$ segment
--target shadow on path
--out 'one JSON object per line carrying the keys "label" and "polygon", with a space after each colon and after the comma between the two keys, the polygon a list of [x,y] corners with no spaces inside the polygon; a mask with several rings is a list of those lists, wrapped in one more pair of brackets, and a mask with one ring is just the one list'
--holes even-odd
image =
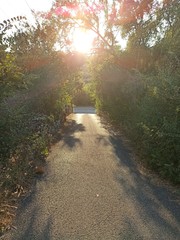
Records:
{"label": "shadow on path", "polygon": [[65,126],[59,140],[63,141],[63,147],[70,147],[68,148],[72,149],[78,145],[82,145],[82,143],[80,139],[74,135],[76,134],[74,133],[81,132],[85,131],[85,128],[83,124],[77,123],[75,120],[69,119],[68,120],[65,124]]}
{"label": "shadow on path", "polygon": [[[41,206],[39,206],[37,202],[36,203],[34,199],[36,194],[36,186],[34,186],[33,191],[26,197],[21,201],[21,206],[18,210],[14,224],[16,227],[16,219],[20,219],[21,222],[18,222],[18,227],[16,230],[12,231],[12,234],[8,240],[15,240],[13,239],[20,240],[31,240],[35,239],[42,240],[50,240],[51,238],[51,227],[53,223],[51,216],[50,214],[47,219],[43,222],[38,221],[38,217],[39,213],[41,210]],[[29,212],[29,215],[27,219],[27,216],[27,212]],[[24,219],[23,217],[24,214]]]}
{"label": "shadow on path", "polygon": [[[136,203],[139,214],[145,221],[155,223],[153,224],[161,229],[166,229],[167,232],[171,232],[175,237],[176,240],[180,234],[178,227],[180,223],[180,206],[178,202],[178,198],[177,194],[171,191],[160,183],[158,187],[158,181],[154,181],[153,176],[146,176],[138,171],[137,163],[133,160],[131,152],[124,145],[122,141],[120,136],[110,135],[109,139],[114,149],[114,151],[117,157],[117,163],[119,167],[117,171],[114,174],[116,180],[121,186],[126,194],[128,199],[132,204]],[[131,218],[126,220],[133,225]],[[122,165],[125,170],[126,168],[126,174],[122,170]],[[166,219],[170,219],[174,221],[172,221]],[[168,218],[167,215],[171,216]],[[162,238],[163,240],[163,233]]]}

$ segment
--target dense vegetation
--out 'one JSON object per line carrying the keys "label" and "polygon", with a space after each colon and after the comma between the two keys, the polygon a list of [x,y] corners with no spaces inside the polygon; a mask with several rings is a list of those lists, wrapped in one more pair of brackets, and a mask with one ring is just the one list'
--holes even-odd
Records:
{"label": "dense vegetation", "polygon": [[[72,93],[76,92],[76,84],[78,87],[78,78],[77,73],[78,65],[70,66],[72,56],[69,53],[68,57],[62,52],[58,52],[54,50],[54,46],[56,39],[53,26],[45,24],[39,24],[35,26],[30,26],[24,17],[17,17],[3,22],[1,25],[0,40],[0,137],[0,184],[0,200],[2,209],[0,221],[0,232],[4,230],[9,224],[12,218],[12,209],[8,207],[5,211],[3,206],[12,206],[17,198],[24,194],[29,187],[33,175],[41,171],[44,161],[48,154],[50,146],[55,139],[56,134],[63,125],[65,118],[65,106],[70,105],[72,100]],[[16,27],[18,31],[12,31]],[[9,205],[5,204],[8,200]]]}
{"label": "dense vegetation", "polygon": [[[6,20],[0,24],[0,153],[0,190],[0,200],[3,205],[9,199],[9,205],[14,204],[15,198],[25,193],[32,175],[45,159],[57,132],[63,124],[65,106],[71,104],[73,99],[77,105],[83,101],[87,105],[91,103],[84,91],[88,92],[99,111],[105,112],[116,124],[121,126],[132,141],[147,163],[165,178],[169,179],[176,183],[180,183],[180,164],[178,158],[180,154],[180,102],[179,93],[180,87],[179,83],[180,73],[180,5],[178,0],[159,1],[155,0],[96,1],[77,2],[79,1],[55,1],[50,12],[36,15],[36,24],[30,26],[25,17],[18,17]],[[92,54],[87,58],[79,54],[70,53],[72,38],[72,31],[78,27],[93,31],[97,36],[94,40],[94,46]],[[4,230],[11,220],[12,215],[8,207],[3,213],[0,232]],[[127,41],[127,48],[122,50],[118,41],[120,33]],[[83,81],[83,68],[80,67],[85,64],[88,75],[88,79],[84,85]],[[59,51],[55,48],[57,42]]]}
{"label": "dense vegetation", "polygon": [[180,32],[178,26],[180,23],[180,6],[179,1],[164,1],[164,5],[152,5],[157,1],[138,1],[142,3],[138,5],[130,5],[126,19],[132,14],[134,20],[129,22],[123,22],[121,26],[123,34],[128,37],[128,42],[127,49],[123,52],[116,49],[113,54],[103,53],[92,57],[90,61],[90,71],[93,81],[89,85],[89,91],[96,100],[97,107],[102,111],[105,111],[111,118],[115,122],[125,129],[126,133],[135,145],[139,152],[144,156],[145,162],[164,177],[178,183],[180,182],[180,163],[179,159],[180,151],[180,99],[179,95],[180,85],[180,50],[179,46],[180,38]]}

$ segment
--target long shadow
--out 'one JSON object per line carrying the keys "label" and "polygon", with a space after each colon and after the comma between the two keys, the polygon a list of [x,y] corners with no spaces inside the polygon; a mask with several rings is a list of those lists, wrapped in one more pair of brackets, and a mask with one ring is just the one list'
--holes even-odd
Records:
{"label": "long shadow", "polygon": [[[52,233],[55,225],[55,217],[49,211],[49,214],[46,212],[43,213],[44,210],[43,210],[40,202],[36,201],[36,199],[35,198],[39,190],[38,191],[37,186],[35,183],[35,185],[32,192],[20,201],[20,207],[17,212],[16,217],[13,224],[17,228],[13,230],[12,230],[10,235],[7,240],[36,240],[34,239],[41,240],[51,240],[52,238]],[[58,230],[58,239],[64,239],[64,236]]]}
{"label": "long shadow", "polygon": [[71,149],[77,146],[78,145],[82,145],[82,144],[81,140],[74,135],[77,132],[81,132],[85,131],[85,129],[84,125],[76,122],[75,120],[69,119],[65,124],[65,126],[60,136],[59,140],[63,141],[63,147],[69,147]]}
{"label": "long shadow", "polygon": [[29,217],[28,225],[27,223],[26,226],[25,230],[21,233],[18,234],[18,236],[16,236],[16,240],[23,240],[21,239],[31,240],[35,239],[42,240],[50,240],[51,238],[51,234],[50,236],[51,230],[51,226],[53,223],[50,215],[46,221],[47,222],[41,223],[43,225],[42,228],[38,229],[35,229],[38,212],[38,208],[34,208]]}
{"label": "long shadow", "polygon": [[[177,239],[180,234],[179,230],[172,222],[167,220],[166,215],[161,213],[164,211],[171,215],[176,223],[176,225],[180,225],[180,206],[178,200],[179,196],[164,185],[161,184],[157,185],[157,181],[153,181],[152,176],[147,176],[140,173],[138,169],[137,164],[133,159],[130,151],[124,145],[120,137],[121,136],[117,136],[111,135],[109,139],[111,143],[114,148],[114,151],[117,157],[117,163],[120,169],[114,173],[115,179],[120,184],[129,200],[132,200],[132,204],[137,202],[140,213],[147,221],[152,222],[161,229],[165,229],[169,232]],[[122,166],[125,168],[127,173],[125,173],[121,170]],[[163,211],[159,210],[163,208]]]}

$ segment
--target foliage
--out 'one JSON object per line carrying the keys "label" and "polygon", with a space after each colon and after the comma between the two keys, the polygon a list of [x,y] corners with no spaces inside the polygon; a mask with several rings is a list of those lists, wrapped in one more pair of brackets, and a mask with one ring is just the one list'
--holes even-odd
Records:
{"label": "foliage", "polygon": [[71,49],[72,37],[74,32],[77,27],[84,30],[93,32],[95,36],[94,43],[94,52],[109,51],[113,54],[115,54],[114,49],[116,46],[120,46],[118,42],[118,38],[120,35],[121,29],[117,23],[120,11],[121,7],[122,7],[120,1],[112,1],[108,0],[104,1],[99,0],[95,1],[76,1],[78,0],[70,1],[62,1],[56,0],[53,5],[50,12],[47,13],[40,16],[47,21],[53,21],[57,29],[60,25],[61,26],[59,42],[61,46],[64,45],[67,49]]}
{"label": "foliage", "polygon": [[[53,28],[53,23],[44,24],[46,23],[38,24],[33,27],[28,25],[25,18],[20,17],[5,21],[2,25],[2,32],[0,42],[0,113],[1,116],[0,121],[0,169],[1,173],[0,180],[1,184],[0,186],[1,190],[0,199],[4,202],[11,201],[11,197],[18,197],[22,195],[30,183],[30,180],[35,173],[35,169],[38,165],[42,166],[48,154],[49,149],[59,130],[63,125],[65,118],[65,106],[71,103],[73,93],[75,92],[79,81],[77,77],[78,66],[74,66],[73,71],[71,70],[64,53],[55,51],[54,45],[57,34]],[[9,33],[7,32],[13,29],[16,26],[17,31]],[[0,233],[4,228],[4,224],[2,227],[0,218]]]}
{"label": "foliage", "polygon": [[172,69],[167,67],[158,71],[158,74],[149,76],[135,71],[130,72],[127,70],[120,68],[118,69],[111,60],[108,65],[104,64],[99,65],[95,64],[94,71],[96,78],[91,84],[91,89],[95,94],[96,101],[100,111],[104,111],[118,124],[125,129],[126,133],[136,144],[137,149],[144,157],[150,166],[160,173],[164,177],[168,178],[177,183],[180,181],[180,168],[178,158],[180,151],[179,139],[180,135],[180,130],[179,119],[180,115],[179,110],[179,73],[178,71],[172,75]]}
{"label": "foliage", "polygon": [[[180,74],[179,43],[179,30],[176,25],[179,24],[179,6],[176,1],[169,1],[167,4],[149,9],[147,14],[146,8],[143,14],[133,18],[133,20],[123,25],[124,33],[129,34],[128,49],[119,55],[113,56],[108,54],[102,58],[100,55],[94,57],[90,64],[90,71],[93,78],[89,88],[93,91],[92,96],[96,99],[99,110],[104,111],[118,124],[120,124],[125,130],[127,135],[136,143],[136,147],[149,165],[163,176],[177,183],[180,183],[180,164],[178,159],[180,152],[180,130],[179,119],[180,115],[179,110],[179,80]],[[162,27],[165,22],[167,23],[161,38],[159,36],[158,27]],[[150,46],[148,42],[156,37],[155,45]],[[141,6],[139,5],[130,10],[135,11]],[[144,13],[149,15],[144,19]],[[147,35],[147,28],[149,30]]]}
{"label": "foliage", "polygon": [[[0,154],[1,186],[3,199],[7,199],[14,195],[20,196],[35,168],[38,164],[42,164],[47,155],[55,134],[62,125],[65,118],[65,107],[71,104],[74,99],[78,104],[82,99],[88,103],[87,92],[99,111],[104,111],[118,124],[124,127],[128,136],[136,143],[136,147],[141,153],[147,163],[164,177],[169,179],[176,183],[180,183],[180,164],[178,160],[180,153],[180,118],[179,94],[180,62],[180,32],[179,28],[180,22],[180,5],[178,0],[159,1],[155,0],[91,1],[60,1],[56,0],[48,13],[35,14],[36,22],[34,26],[29,25],[25,17],[20,16],[9,19],[0,24],[0,143],[1,147]],[[93,54],[87,58],[78,53],[70,53],[73,33],[77,27],[95,32]],[[121,34],[128,39],[127,49],[123,52],[118,41]]]}
{"label": "foliage", "polygon": [[[12,93],[14,90],[19,88],[23,83],[23,74],[19,66],[17,66],[16,61],[16,59],[14,55],[6,51],[8,45],[4,44],[4,39],[5,33],[6,33],[4,28],[3,27],[1,31],[0,29],[0,103],[4,97]],[[1,28],[3,25],[2,23]]]}

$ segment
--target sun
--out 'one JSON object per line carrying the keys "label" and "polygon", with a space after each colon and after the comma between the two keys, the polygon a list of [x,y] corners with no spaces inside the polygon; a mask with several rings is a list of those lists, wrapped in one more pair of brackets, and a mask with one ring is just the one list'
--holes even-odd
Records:
{"label": "sun", "polygon": [[94,35],[92,32],[86,30],[86,31],[79,28],[77,30],[76,28],[73,34],[73,41],[72,46],[74,49],[76,51],[87,54],[90,53],[93,47],[93,41],[95,36]]}

